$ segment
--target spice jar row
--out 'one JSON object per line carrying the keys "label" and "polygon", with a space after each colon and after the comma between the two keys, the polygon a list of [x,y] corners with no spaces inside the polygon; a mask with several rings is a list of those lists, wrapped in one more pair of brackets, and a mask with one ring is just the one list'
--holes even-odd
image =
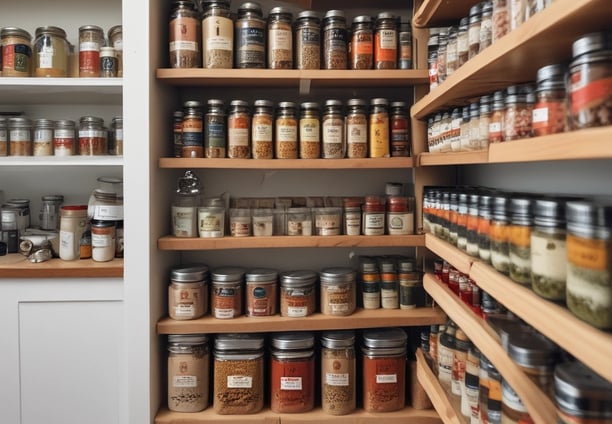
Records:
{"label": "spice jar row", "polygon": [[[268,398],[271,411],[277,413],[303,413],[311,410],[320,403],[323,413],[331,415],[346,415],[355,411],[359,404],[367,412],[390,412],[402,409],[406,406],[407,374],[407,333],[401,328],[364,329],[357,334],[353,331],[330,331],[317,334],[310,332],[274,333],[267,337],[260,334],[218,334],[210,344],[210,336],[203,334],[168,336],[168,406],[170,410],[180,412],[197,412],[208,408],[211,398],[214,411],[220,415],[255,413],[262,410]],[[358,388],[361,388],[360,400],[358,402]]]}
{"label": "spice jar row", "polygon": [[171,6],[169,22],[169,60],[171,68],[258,68],[281,69],[412,69],[412,36],[409,18],[397,16],[390,12],[380,12],[374,17],[367,15],[355,16],[350,23],[342,10],[327,10],[323,16],[312,10],[301,11],[295,17],[290,9],[280,6],[271,9],[266,20],[259,2],[246,2],[237,7],[237,13],[230,10],[230,1],[200,2],[200,9],[194,1],[174,0]]}
{"label": "spice jar row", "polygon": [[16,27],[5,27],[0,30],[1,62],[1,71],[0,76],[9,77],[123,77],[123,62],[122,58],[123,42],[122,25],[115,25],[108,30],[106,39],[104,31],[101,27],[94,25],[82,25],[78,31],[78,42],[76,47],[69,42],[65,30],[56,26],[45,26],[36,28],[34,39],[27,30]]}
{"label": "spice jar row", "polygon": [[[594,422],[606,422],[612,414],[612,384],[559,349],[554,343],[510,315],[493,315],[486,319],[500,337],[502,346],[508,355],[535,385],[556,401],[559,422],[564,424],[585,422],[586,417]],[[484,356],[455,323],[450,320],[445,326],[432,325],[429,331],[421,332],[421,347],[433,371],[450,397],[460,402],[462,415],[471,423],[524,423],[533,422],[519,396],[486,356]]]}
{"label": "spice jar row", "polygon": [[402,101],[389,102],[386,98],[373,98],[368,102],[363,99],[349,99],[345,106],[341,100],[333,99],[326,100],[322,108],[318,102],[304,102],[299,105],[289,101],[281,101],[275,106],[271,100],[256,100],[252,107],[245,100],[231,100],[228,109],[222,99],[208,99],[204,111],[202,102],[194,100],[185,101],[182,109],[173,113],[173,151],[175,157],[205,158],[304,159],[331,158],[400,157],[410,156],[410,139],[408,105]]}
{"label": "spice jar row", "polygon": [[82,116],[77,123],[71,120],[30,119],[24,116],[16,116],[7,118],[0,117],[0,156],[70,156],[75,155],[86,156],[115,155],[119,156],[123,155],[123,116],[114,116],[109,129],[104,126],[104,119],[96,116]]}
{"label": "spice jar row", "polygon": [[433,152],[463,151],[487,149],[489,144],[594,127],[612,125],[612,86],[609,82],[612,76],[612,37],[609,33],[599,32],[585,35],[575,40],[572,46],[573,57],[569,67],[562,64],[553,64],[542,67],[537,72],[535,83],[509,87],[481,97],[465,106],[440,111],[428,118],[428,151]]}
{"label": "spice jar row", "polygon": [[473,5],[469,10],[469,15],[461,18],[458,24],[449,27],[431,28],[428,43],[428,62],[430,85],[430,89],[434,89],[468,61],[473,58],[507,34],[517,28],[530,17],[546,8],[554,0],[487,0]]}
{"label": "spice jar row", "polygon": [[594,326],[603,329],[612,329],[612,282],[610,278],[610,266],[605,259],[612,250],[610,231],[612,227],[612,205],[571,197],[549,197],[524,193],[512,193],[472,188],[429,188],[425,190],[423,212],[425,230],[433,233],[471,255],[491,265],[498,271],[508,275],[513,281],[530,287],[541,297],[557,302],[564,302],[576,316]]}

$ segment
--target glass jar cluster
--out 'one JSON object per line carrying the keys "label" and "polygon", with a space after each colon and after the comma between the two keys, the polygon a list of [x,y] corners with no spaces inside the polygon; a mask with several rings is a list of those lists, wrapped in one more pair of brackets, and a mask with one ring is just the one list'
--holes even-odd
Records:
{"label": "glass jar cluster", "polygon": [[513,193],[474,188],[428,187],[424,194],[423,213],[424,229],[486,263],[490,263],[496,270],[509,276],[513,281],[530,287],[541,297],[557,302],[564,302],[576,316],[594,326],[603,329],[612,329],[612,282],[610,278],[610,265],[604,260],[612,250],[610,231],[612,227],[612,206],[598,202],[571,197],[548,197],[526,193]]}
{"label": "glass jar cluster", "polygon": [[169,62],[171,68],[223,68],[316,69],[412,69],[412,32],[409,18],[397,16],[389,12],[380,12],[374,17],[367,15],[355,16],[350,23],[342,10],[327,10],[323,16],[311,10],[300,11],[295,17],[291,10],[281,6],[273,7],[265,19],[260,4],[256,2],[245,2],[238,6],[237,12],[232,13],[229,0],[210,2],[204,1],[196,2],[181,0],[174,0],[171,5],[169,24]]}
{"label": "glass jar cluster", "polygon": [[84,25],[78,28],[78,38],[76,46],[70,43],[65,30],[56,26],[45,26],[36,28],[34,38],[27,30],[17,27],[5,27],[0,29],[0,42],[2,61],[0,76],[11,77],[121,77],[123,73],[122,55],[123,47],[122,25],[117,25],[110,28],[105,36],[103,28],[95,25]]}
{"label": "glass jar cluster", "polygon": [[303,102],[298,106],[295,102],[283,101],[275,105],[271,100],[256,100],[251,107],[245,100],[232,100],[227,108],[222,99],[208,99],[205,109],[202,102],[194,100],[185,101],[182,109],[173,113],[173,151],[175,157],[194,158],[275,159],[329,159],[352,158],[406,157],[410,155],[410,139],[408,105],[402,101],[389,102],[386,98],[373,98],[368,102],[363,99],[349,99],[344,105],[341,100],[333,99],[326,100],[322,106],[316,102]]}

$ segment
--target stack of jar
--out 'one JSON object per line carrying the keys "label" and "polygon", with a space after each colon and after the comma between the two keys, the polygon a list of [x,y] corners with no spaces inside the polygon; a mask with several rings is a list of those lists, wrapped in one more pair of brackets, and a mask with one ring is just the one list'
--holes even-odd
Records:
{"label": "stack of jar", "polygon": [[104,31],[101,27],[94,25],[84,25],[79,28],[78,39],[78,50],[68,41],[66,32],[62,28],[53,26],[36,27],[34,40],[28,31],[17,27],[5,27],[0,30],[0,41],[2,61],[1,77],[121,77],[123,73],[122,54],[123,46],[122,25],[114,26],[108,30],[106,39]]}
{"label": "stack of jar", "polygon": [[466,274],[462,273],[445,261],[439,259],[434,261],[434,273],[437,279],[448,286],[449,289],[474,311],[475,314],[482,317],[494,314],[500,313],[502,306],[492,297],[487,293],[482,291],[475,281]]}
{"label": "stack of jar", "polygon": [[[406,393],[407,334],[400,328],[362,330],[360,346],[356,345],[355,331],[326,331],[318,336],[311,332],[273,333],[268,343],[269,353],[268,367],[264,367],[266,344],[263,334],[220,334],[215,336],[211,355],[207,334],[168,335],[168,406],[170,410],[180,412],[198,412],[209,407],[209,392],[212,391],[212,406],[217,415],[252,414],[261,410],[269,394],[271,412],[280,413],[303,413],[312,410],[315,405],[316,386],[320,385],[322,412],[331,415],[348,415],[357,409],[357,386],[362,386],[363,409],[368,412],[392,412],[404,408]],[[319,360],[315,358],[315,342],[317,338],[321,345]],[[361,382],[357,379],[357,357],[361,359]],[[318,367],[321,371],[319,379],[314,372]],[[269,387],[269,393],[265,393],[264,387]],[[362,354],[357,355],[358,346]],[[263,374],[266,368],[270,374]]]}
{"label": "stack of jar", "polygon": [[113,118],[110,129],[105,128],[103,119],[95,116],[84,116],[80,118],[78,126],[74,121],[70,120],[31,119],[23,116],[8,118],[0,118],[0,156],[70,156],[75,155],[88,156],[111,155],[123,155],[123,119],[120,115]]}
{"label": "stack of jar", "polygon": [[612,206],[570,197],[550,197],[476,189],[430,188],[425,189],[423,208],[424,228],[486,263],[490,263],[498,271],[508,275],[515,282],[531,287],[539,295],[552,301],[565,302],[570,310],[578,317],[596,327],[603,329],[612,329],[612,282],[609,277],[610,267],[606,261],[598,261],[593,258],[607,257],[611,252],[610,233],[612,226]]}
{"label": "stack of jar", "polygon": [[176,0],[172,3],[169,22],[169,59],[171,68],[258,68],[281,69],[412,69],[412,42],[411,25],[408,18],[397,16],[389,12],[379,12],[374,20],[370,15],[355,16],[350,26],[342,10],[328,10],[321,19],[319,14],[310,10],[299,12],[295,18],[291,10],[284,7],[273,7],[265,20],[261,7],[257,2],[247,2],[240,5],[235,15],[231,13],[229,0],[202,3],[203,10],[198,10],[195,3],[182,0]]}
{"label": "stack of jar", "polygon": [[346,109],[340,100],[332,99],[326,100],[322,108],[317,102],[304,102],[299,105],[299,114],[296,103],[285,101],[279,102],[274,114],[274,103],[268,100],[256,100],[251,108],[247,102],[242,100],[232,100],[227,111],[224,101],[219,99],[208,99],[205,112],[200,101],[191,100],[184,103],[183,109],[173,113],[173,152],[176,157],[200,158],[269,159],[328,159],[351,158],[405,157],[410,155],[409,117],[406,102],[401,101],[391,102],[383,98],[375,98],[370,101],[368,111],[367,102],[362,99],[351,99],[346,102]]}

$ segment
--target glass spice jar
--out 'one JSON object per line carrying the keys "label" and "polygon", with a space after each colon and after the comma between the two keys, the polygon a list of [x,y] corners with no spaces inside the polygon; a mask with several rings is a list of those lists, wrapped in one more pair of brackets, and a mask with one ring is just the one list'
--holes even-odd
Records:
{"label": "glass spice jar", "polygon": [[360,258],[359,264],[360,270],[360,283],[362,299],[362,305],[364,309],[377,309],[381,307],[381,278],[376,260],[368,257]]}
{"label": "glass spice jar", "polygon": [[313,234],[312,223],[312,213],[311,208],[301,207],[286,208],[286,235],[295,236],[309,236]]}
{"label": "glass spice jar", "polygon": [[469,127],[469,150],[480,150],[480,106],[478,100],[470,104],[469,110],[470,114]]}
{"label": "glass spice jar", "polygon": [[203,132],[204,144],[204,157],[209,158],[225,158],[227,151],[226,114],[224,108],[224,104],[223,100],[217,99],[209,99],[207,102],[207,110],[204,119],[204,128]]}
{"label": "glass spice jar", "polygon": [[9,145],[9,156],[32,156],[33,152],[33,145],[32,122],[30,119],[23,117],[14,117],[9,119],[8,123]]}
{"label": "glass spice jar", "polygon": [[507,4],[508,10],[509,27],[508,30],[510,32],[518,28],[525,20],[526,2],[523,0],[508,0]]}
{"label": "glass spice jar", "polygon": [[446,76],[448,77],[454,73],[458,68],[458,53],[457,49],[458,27],[456,26],[452,26],[449,31],[447,46],[446,51]]}
{"label": "glass spice jar", "polygon": [[471,7],[469,11],[468,38],[468,59],[475,57],[479,52],[481,21],[482,5],[479,3]]}
{"label": "glass spice jar", "polygon": [[481,19],[481,23],[479,37],[479,52],[481,52],[492,44],[492,20],[493,4],[491,0],[482,2]]}
{"label": "glass spice jar", "polygon": [[348,235],[361,235],[361,205],[363,202],[363,198],[343,198],[343,234]]}
{"label": "glass spice jar", "polygon": [[108,42],[108,46],[114,48],[117,59],[117,77],[123,77],[123,32],[122,25],[115,25],[109,29],[107,34]]}
{"label": "glass spice jar", "polygon": [[227,132],[228,142],[228,158],[238,158],[243,159],[250,158],[251,147],[250,146],[250,133],[251,125],[248,104],[248,102],[241,100],[231,100],[227,124],[228,128]]}
{"label": "glass spice jar", "polygon": [[430,34],[427,45],[428,49],[427,57],[428,65],[428,69],[429,83],[430,91],[436,88],[439,84],[438,61],[438,51],[439,39],[438,32],[433,32],[433,30],[430,30]]}
{"label": "glass spice jar", "polygon": [[169,60],[171,68],[194,68],[201,67],[201,23],[199,14],[193,1],[181,0],[173,0],[171,7],[169,22]]}
{"label": "glass spice jar", "polygon": [[243,282],[245,270],[239,267],[220,267],[211,272],[212,287],[211,294],[211,314],[218,319],[230,319],[238,317],[242,314],[243,297]]}
{"label": "glass spice jar", "polygon": [[336,267],[323,269],[319,274],[321,287],[320,294],[320,301],[321,313],[324,315],[341,316],[347,316],[352,314],[356,308],[356,274],[351,268]]}
{"label": "glass spice jar", "polygon": [[298,159],[298,123],[296,118],[295,105],[293,102],[280,102],[278,106],[278,110],[276,118],[275,129],[275,143],[276,159]]}
{"label": "glass spice jar", "polygon": [[458,238],[458,218],[459,200],[458,202],[459,194],[455,191],[451,191],[449,195],[449,231],[448,240],[453,246],[457,246]]}
{"label": "glass spice jar", "polygon": [[509,251],[509,237],[510,227],[508,206],[509,208],[509,198],[503,195],[498,195],[493,198],[491,223],[490,226],[491,260],[492,266],[498,271],[505,274],[509,273],[510,264]]}
{"label": "glass spice jar", "polygon": [[350,59],[350,69],[373,69],[374,45],[374,35],[372,22],[372,18],[368,15],[361,15],[353,18],[351,29],[351,40],[349,45]]}
{"label": "glass spice jar", "polygon": [[509,275],[512,280],[523,285],[531,285],[531,236],[533,224],[532,200],[528,198],[518,197],[513,197],[510,202],[510,218],[509,239],[509,252],[510,266]]}
{"label": "glass spice jar", "polygon": [[105,35],[103,29],[94,25],[84,25],[79,28],[79,77],[100,77],[100,49],[105,43]]}
{"label": "glass spice jar", "polygon": [[389,127],[388,100],[384,98],[373,98],[370,102],[369,129],[369,153],[371,158],[390,157],[389,134]]}
{"label": "glass spice jar", "polygon": [[70,120],[59,120],[55,122],[55,126],[53,136],[54,156],[70,156],[75,154],[75,122]]}
{"label": "glass spice jar", "polygon": [[329,331],[321,334],[321,406],[324,413],[331,415],[345,415],[354,411],[356,407],[356,396],[357,376],[356,372],[355,335],[354,331]]}
{"label": "glass spice jar", "polygon": [[509,22],[508,7],[507,0],[492,0],[493,5],[492,20],[492,43],[495,43],[497,41],[509,32]]}
{"label": "glass spice jar", "polygon": [[381,277],[380,291],[381,305],[382,309],[399,309],[399,283],[394,260],[389,260],[383,259],[380,263],[380,279]]}
{"label": "glass spice jar", "polygon": [[79,154],[82,156],[90,156],[105,155],[108,153],[107,144],[107,132],[104,126],[104,120],[101,118],[93,116],[84,116],[80,118],[79,125]]}
{"label": "glass spice jar", "polygon": [[100,48],[100,77],[109,78],[117,77],[118,67],[118,61],[114,47],[108,47],[104,46]]}
{"label": "glass spice jar", "polygon": [[2,52],[2,77],[30,77],[32,69],[32,38],[29,32],[23,29],[14,27],[5,27],[0,30],[0,44]]}
{"label": "glass spice jar", "polygon": [[415,260],[411,258],[400,258],[398,261],[399,298],[399,305],[400,309],[415,309],[420,300],[419,298],[422,291],[422,277],[420,272],[416,268]]}
{"label": "glass spice jar", "polygon": [[203,135],[203,124],[201,104],[199,101],[195,101],[186,101],[183,105],[182,132],[182,150],[181,154],[183,158],[204,158]]}
{"label": "glass spice jar", "polygon": [[233,65],[234,25],[230,15],[230,0],[205,0],[201,3],[203,8],[202,35],[203,68],[212,68],[231,69]]}
{"label": "glass spice jar", "polygon": [[295,59],[296,65],[296,69],[321,69],[321,63],[320,59],[321,55],[321,33],[320,20],[316,12],[307,10],[300,12],[297,17],[295,25],[295,31],[296,55]]}
{"label": "glass spice jar", "polygon": [[292,13],[288,10],[282,7],[275,7],[270,10],[268,18],[268,28],[267,45],[268,55],[267,64],[270,69],[293,69],[293,51],[292,28]]}
{"label": "glass spice jar", "polygon": [[342,208],[338,207],[319,207],[313,208],[315,227],[315,235],[326,236],[340,235],[342,232]]}
{"label": "glass spice jar", "polygon": [[319,114],[319,104],[315,102],[303,102],[300,107],[299,134],[299,157],[302,159],[315,159],[321,157],[321,128]]}
{"label": "glass spice jar", "polygon": [[171,281],[168,288],[168,309],[170,318],[176,320],[190,320],[199,318],[205,315],[208,310],[208,289],[209,271],[208,266],[200,264],[189,264],[173,267],[171,271]]}
{"label": "glass spice jar", "polygon": [[9,137],[8,128],[8,123],[6,118],[0,116],[0,157],[8,156],[9,150],[9,142],[8,135]]}
{"label": "glass spice jar", "polygon": [[503,141],[504,131],[504,118],[505,112],[504,91],[496,91],[493,95],[493,99],[491,107],[491,112],[489,120],[488,139],[489,144]]}
{"label": "glass spice jar", "polygon": [[437,66],[438,82],[439,84],[444,82],[448,73],[446,73],[447,53],[448,33],[446,28],[442,28],[438,34],[438,43],[437,58],[438,68]]}
{"label": "glass spice jar", "polygon": [[197,209],[198,213],[198,233],[199,237],[208,238],[219,238],[224,237],[226,225],[225,212],[225,208],[223,203],[219,197],[205,200],[204,204]]}
{"label": "glass spice jar", "polygon": [[348,60],[347,41],[348,41],[345,16],[343,10],[328,10],[325,14],[323,21],[322,35],[323,39],[323,58],[322,69],[328,69],[343,70],[348,68],[347,64]]}
{"label": "glass spice jar", "polygon": [[438,153],[447,152],[451,151],[450,136],[451,126],[451,122],[449,110],[445,110],[442,114],[440,122],[439,133],[439,146]]}
{"label": "glass spice jar", "polygon": [[234,23],[235,41],[235,57],[234,62],[236,68],[266,68],[265,48],[266,30],[266,22],[263,18],[261,6],[255,2],[245,2],[240,5],[238,9],[238,16]]}
{"label": "glass spice jar", "polygon": [[554,370],[558,357],[558,349],[555,344],[539,334],[527,331],[511,333],[508,340],[508,354],[511,358],[527,376],[531,380],[548,396],[553,396],[554,392]]}
{"label": "glass spice jar", "polygon": [[261,268],[256,268],[246,272],[245,276],[246,282],[246,315],[250,317],[267,316],[271,316],[276,314],[278,279],[278,273],[276,270]]}
{"label": "glass spice jar", "polygon": [[167,348],[169,353],[167,362],[168,376],[168,407],[169,411],[190,413],[202,411],[208,407],[209,397],[209,385],[210,381],[208,339],[206,335],[200,334],[192,334],[190,335],[169,335]]}
{"label": "glass spice jar", "polygon": [[94,262],[107,262],[113,260],[115,256],[115,249],[116,245],[115,240],[115,235],[116,229],[114,221],[105,221],[95,219],[91,221],[92,253],[91,257]]}
{"label": "glass spice jar", "polygon": [[246,237],[251,236],[252,232],[251,215],[250,209],[246,208],[229,208],[229,223],[230,235],[233,237]]}
{"label": "glass spice jar", "polygon": [[54,121],[47,119],[38,119],[34,121],[33,134],[33,156],[51,156],[54,154],[53,147],[53,133],[55,125]]}
{"label": "glass spice jar", "polygon": [[65,31],[61,28],[52,26],[45,26],[36,28],[34,44],[34,77],[68,77],[68,67],[69,45],[67,40]]}
{"label": "glass spice jar", "polygon": [[458,201],[457,216],[457,246],[460,250],[467,251],[467,241],[468,233],[467,229],[468,211],[468,193],[459,193]]}
{"label": "glass spice jar", "polygon": [[315,284],[317,280],[317,273],[313,271],[303,271],[285,271],[280,274],[280,315],[286,317],[298,318],[308,316],[314,313],[316,308],[316,295]]}
{"label": "glass spice jar", "polygon": [[41,207],[39,215],[39,225],[40,229],[50,231],[56,231],[59,229],[60,217],[60,210],[64,199],[63,195],[43,195],[41,198]]}
{"label": "glass spice jar", "polygon": [[461,124],[462,120],[460,108],[453,108],[450,115],[451,126],[450,133],[450,151],[456,152],[461,150]]}
{"label": "glass spice jar", "polygon": [[254,103],[254,109],[251,122],[252,126],[251,133],[252,143],[252,154],[253,159],[271,159],[274,157],[273,140],[273,102],[268,100],[256,100]]}
{"label": "glass spice jar", "polygon": [[399,102],[393,102],[390,104],[391,110],[390,124],[391,136],[391,157],[406,157],[410,156],[410,146],[409,123],[409,116],[406,103],[401,101]]}
{"label": "glass spice jar", "polygon": [[414,216],[409,205],[409,198],[405,196],[390,196],[387,201],[387,211],[386,218],[387,228],[386,233],[392,235],[405,235],[414,234],[414,226],[413,222]]}
{"label": "glass spice jar", "polygon": [[478,246],[478,257],[485,263],[490,263],[491,257],[491,252],[490,229],[492,215],[491,206],[493,199],[493,197],[489,194],[484,193],[479,195],[478,212],[478,224],[477,228]]}
{"label": "glass spice jar", "polygon": [[468,199],[468,214],[466,222],[467,237],[466,238],[466,251],[470,256],[477,257],[479,256],[479,239],[477,229],[478,231],[479,213],[478,215],[479,207],[479,194],[469,194]]}
{"label": "glass spice jar", "polygon": [[457,68],[461,67],[462,65],[466,63],[469,58],[469,17],[463,17],[460,21],[457,34]]}
{"label": "glass spice jar", "polygon": [[385,231],[385,203],[384,199],[375,195],[365,196],[365,201],[362,207],[362,235],[383,235]]}
{"label": "glass spice jar", "polygon": [[345,154],[344,119],[342,112],[342,101],[331,99],[325,101],[325,108],[322,117],[322,151],[321,158],[336,159],[343,158]]}
{"label": "glass spice jar", "polygon": [[345,135],[346,133],[347,158],[363,158],[367,157],[368,149],[368,131],[367,127],[368,121],[366,110],[366,101],[362,99],[349,99],[347,102],[347,110],[345,120],[346,124]]}
{"label": "glass spice jar", "polygon": [[460,151],[470,151],[470,106],[464,106],[461,110],[460,138]]}
{"label": "glass spice jar", "polygon": [[504,128],[504,141],[510,141],[529,137],[531,133],[531,124],[532,112],[527,103],[527,94],[508,94],[505,99]]}
{"label": "glass spice jar", "polygon": [[123,141],[124,143],[123,134],[123,118],[120,116],[115,116],[112,120],[111,125],[111,129],[109,133],[112,144],[109,142],[109,154],[113,155],[122,156],[123,154]]}
{"label": "glass spice jar", "polygon": [[409,17],[401,17],[398,31],[398,69],[412,69],[412,27]]}
{"label": "glass spice jar", "polygon": [[491,103],[491,96],[483,96],[480,98],[479,109],[479,130],[478,134],[479,138],[479,149],[484,150],[488,150],[489,140],[489,133],[490,119],[492,110]]}
{"label": "glass spice jar", "polygon": [[566,68],[562,65],[558,64],[553,64],[538,69],[537,76],[536,101],[532,113],[532,130],[534,136],[538,136],[565,132],[567,116],[566,100],[565,77]]}
{"label": "glass spice jar", "polygon": [[397,49],[398,45],[397,28],[397,20],[394,14],[387,12],[379,12],[376,21],[374,44],[374,69],[397,69]]}

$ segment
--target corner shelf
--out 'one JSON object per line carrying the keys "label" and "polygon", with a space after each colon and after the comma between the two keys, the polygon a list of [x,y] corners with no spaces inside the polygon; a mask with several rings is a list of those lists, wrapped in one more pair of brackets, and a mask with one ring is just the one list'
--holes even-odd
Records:
{"label": "corner shelf", "polygon": [[47,262],[35,263],[30,262],[26,257],[20,254],[10,254],[0,257],[0,273],[2,279],[9,278],[116,278],[123,278],[124,259],[114,259],[108,262],[97,262],[90,259],[83,260],[67,261],[59,259],[53,259]]}
{"label": "corner shelf", "polygon": [[480,318],[447,287],[430,274],[425,274],[424,279],[424,288],[457,325],[462,329],[474,344],[494,365],[520,397],[532,418],[538,423],[554,423],[557,418],[556,407],[550,398],[537,387],[533,381],[518,367],[500,345],[493,329]]}
{"label": "corner shelf", "polygon": [[159,159],[159,168],[191,168],[220,169],[263,169],[267,170],[278,169],[329,169],[333,170],[360,169],[393,169],[412,168],[415,160],[411,157],[374,158],[352,159],[347,158],[341,159],[234,159],[224,158],[220,159],[206,158],[173,158],[165,157]]}
{"label": "corner shelf", "polygon": [[423,28],[426,27],[435,27],[453,24],[457,24],[462,17],[467,16],[470,8],[480,0],[424,0],[420,7],[416,11],[413,18],[413,24],[417,27]]}
{"label": "corner shelf", "polygon": [[458,270],[465,274],[469,274],[472,264],[479,259],[477,259],[460,250],[449,243],[438,238],[432,234],[429,233],[425,235],[425,247],[448,262]]}

